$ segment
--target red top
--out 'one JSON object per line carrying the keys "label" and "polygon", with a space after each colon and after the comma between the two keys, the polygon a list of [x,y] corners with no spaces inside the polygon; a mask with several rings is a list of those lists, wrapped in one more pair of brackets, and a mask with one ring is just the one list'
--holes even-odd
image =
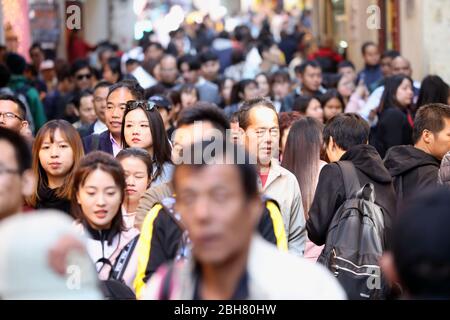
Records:
{"label": "red top", "polygon": [[262,174],[260,173],[259,175],[262,183],[263,189],[265,185],[269,174],[268,173],[266,174]]}

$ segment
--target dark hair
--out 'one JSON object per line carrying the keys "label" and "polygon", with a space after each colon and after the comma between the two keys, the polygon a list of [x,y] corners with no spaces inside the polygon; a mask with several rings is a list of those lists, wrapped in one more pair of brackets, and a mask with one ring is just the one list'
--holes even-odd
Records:
{"label": "dark hair", "polygon": [[[319,97],[319,100],[323,109],[330,100],[334,99],[338,99],[342,106],[342,112],[344,112],[345,108],[345,103],[343,98],[341,94],[335,89],[330,89],[325,93]],[[329,120],[330,119],[325,119],[325,121]]]}
{"label": "dark hair", "polygon": [[82,98],[90,96],[93,96],[93,91],[89,89],[87,89],[77,94],[73,101],[76,108],[79,109],[81,105],[81,102]]}
{"label": "dark hair", "polygon": [[292,111],[288,112],[280,112],[279,115],[280,141],[279,144],[281,147],[281,143],[284,132],[293,125],[293,123],[300,119],[304,117],[300,112],[296,111]]}
{"label": "dark hair", "polygon": [[313,118],[309,117],[305,117],[295,122],[291,127],[283,154],[282,166],[287,169],[295,175],[299,184],[302,196],[302,201],[304,210],[306,217],[312,203],[319,176],[320,158],[321,150],[323,143],[323,135],[322,137],[323,126],[320,122]]}
{"label": "dark hair", "polygon": [[[150,133],[152,138],[153,144],[153,159],[155,163],[156,167],[155,173],[152,177],[153,180],[157,179],[163,172],[163,167],[166,162],[172,163],[171,158],[171,148],[164,125],[162,118],[156,107],[150,111],[146,111],[142,105],[138,106],[146,114],[150,127]],[[128,113],[133,111],[127,108],[124,113],[121,132],[121,139],[123,148],[128,148],[129,146],[126,141],[124,132],[125,130],[125,120]]]}
{"label": "dark hair", "polygon": [[268,51],[270,50],[273,45],[275,45],[275,42],[268,38],[267,38],[263,40],[258,42],[257,47],[258,52],[262,58],[263,52]]}
{"label": "dark hair", "polygon": [[356,70],[354,64],[350,61],[347,60],[340,62],[337,67],[338,69],[348,67],[353,68],[351,69]]}
{"label": "dark hair", "polygon": [[230,129],[230,124],[224,112],[212,103],[204,104],[197,104],[190,108],[182,110],[179,116],[177,124],[178,128],[185,125],[189,125],[193,124],[197,121],[207,121],[211,123],[213,127],[219,130],[223,133],[225,133],[227,129]]}
{"label": "dark hair", "polygon": [[[198,171],[203,169],[211,163],[206,160],[213,160],[202,157],[200,162],[195,156],[197,151],[201,151],[201,154],[209,154],[219,163],[226,163],[236,165],[241,179],[240,179],[243,189],[245,198],[250,199],[259,196],[259,192],[257,180],[258,176],[256,166],[247,152],[241,146],[225,140],[220,141],[203,141],[193,144],[187,148],[187,153],[190,157],[184,158],[182,159],[188,161],[183,162],[175,167],[173,175],[173,184],[175,191],[177,186],[177,176],[180,168],[186,166],[194,170]],[[216,146],[222,145],[221,147],[215,148],[213,153],[211,154],[211,142]]]}
{"label": "dark hair", "polygon": [[381,55],[381,59],[384,59],[389,57],[389,58],[393,59],[401,55],[400,54],[398,51],[394,50],[388,50],[386,51]]}
{"label": "dark hair", "polygon": [[26,120],[26,116],[27,110],[26,112],[26,107],[23,101],[21,101],[18,97],[11,95],[0,95],[0,101],[10,101],[14,103],[18,106],[18,112],[20,117],[24,120]]}
{"label": "dark hair", "polygon": [[31,169],[32,165],[32,156],[30,148],[28,144],[22,136],[15,132],[6,128],[0,127],[0,141],[3,140],[7,141],[14,149],[15,156],[18,166],[19,173],[22,174],[27,170]]}
{"label": "dark hair", "polygon": [[5,62],[10,72],[15,75],[22,75],[25,71],[27,63],[23,56],[20,55],[15,53],[7,53],[5,58]]}
{"label": "dark hair", "polygon": [[332,118],[325,126],[323,134],[324,143],[328,145],[331,136],[338,147],[346,151],[357,145],[365,144],[368,142],[370,129],[368,124],[362,117],[357,114],[351,113],[346,114],[339,114]]}
{"label": "dark hair", "polygon": [[0,88],[6,87],[8,85],[11,75],[8,69],[5,65],[1,64],[0,65]]}
{"label": "dark hair", "polygon": [[302,114],[306,114],[308,107],[312,100],[314,99],[318,100],[318,98],[310,96],[299,96],[295,98],[294,101],[292,109],[293,111],[297,111],[301,113]]}
{"label": "dark hair", "polygon": [[76,76],[74,75],[80,70],[86,68],[88,68],[92,74],[92,70],[89,64],[88,60],[84,59],[78,59],[72,64],[71,71],[72,76]]}
{"label": "dark hair", "polygon": [[243,51],[244,50],[238,49],[233,49],[231,55],[231,65],[234,65],[239,63],[245,61],[245,55]]}
{"label": "dark hair", "polygon": [[432,103],[438,103],[447,104],[450,92],[449,85],[442,80],[443,79],[436,75],[430,75],[426,77],[422,82],[418,97],[417,106],[419,108],[424,105]]}
{"label": "dark hair", "polygon": [[219,61],[219,59],[218,55],[214,52],[210,50],[207,51],[200,54],[199,59],[201,64],[205,64],[206,62],[213,61]]}
{"label": "dark hair", "polygon": [[118,81],[121,81],[123,77],[121,69],[121,62],[120,58],[116,57],[111,57],[107,60],[107,64],[111,70],[112,73],[118,75]]}
{"label": "dark hair", "polygon": [[294,70],[296,74],[300,74],[303,75],[308,67],[313,67],[311,68],[318,69],[316,68],[322,69],[320,65],[317,61],[313,60],[307,60],[301,64],[296,66]]}
{"label": "dark hair", "polygon": [[152,178],[153,172],[153,164],[152,159],[150,155],[147,150],[139,148],[125,148],[127,149],[122,149],[116,156],[116,158],[119,162],[127,158],[128,158],[132,157],[140,159],[145,165],[147,170],[148,179],[150,183]]}
{"label": "dark hair", "polygon": [[29,52],[31,56],[31,51],[35,49],[38,49],[43,52],[43,50],[40,43],[36,42],[35,42],[30,46],[29,51]]}
{"label": "dark hair", "polygon": [[366,51],[370,46],[373,46],[377,48],[379,47],[372,41],[370,41],[363,43],[363,44],[361,48],[361,51],[362,55],[365,55]]}
{"label": "dark hair", "polygon": [[64,64],[59,68],[57,68],[56,74],[58,82],[62,82],[67,79],[71,80],[72,75],[70,66],[68,64]]}
{"label": "dark hair", "polygon": [[180,96],[180,100],[181,98],[181,94],[184,93],[188,93],[195,92],[195,94],[197,98],[198,101],[199,99],[199,92],[197,88],[194,84],[186,83],[182,85],[179,90]]}
{"label": "dark hair", "polygon": [[278,70],[271,75],[270,80],[269,82],[271,86],[275,83],[280,82],[289,82],[291,81],[289,73],[287,71],[279,70]]}
{"label": "dark hair", "polygon": [[450,106],[442,104],[437,103],[433,103],[421,107],[416,114],[414,122],[413,133],[412,137],[414,143],[417,143],[420,139],[424,130],[428,130],[435,134],[439,132],[444,129],[445,125],[444,119],[450,119]]}
{"label": "dark hair", "polygon": [[134,80],[123,80],[114,84],[109,87],[109,91],[107,97],[108,98],[115,91],[121,88],[125,88],[129,90],[133,96],[134,100],[143,100],[144,94],[144,89],[140,86],[138,82]]}
{"label": "dark hair", "polygon": [[158,49],[162,51],[164,51],[164,49],[162,45],[158,42],[151,41],[149,42],[144,46],[143,50],[144,52],[148,50],[148,48],[152,47],[156,47]]}
{"label": "dark hair", "polygon": [[171,103],[172,105],[181,104],[181,99],[180,92],[177,90],[169,90],[167,93],[167,97]]}
{"label": "dark hair", "polygon": [[177,66],[180,71],[181,71],[181,65],[184,63],[188,64],[190,72],[191,71],[196,70],[200,70],[201,66],[200,61],[197,56],[189,55],[191,54],[187,54],[180,57],[177,62]]}
{"label": "dark hair", "polygon": [[97,89],[102,88],[108,88],[113,85],[111,84],[113,83],[107,82],[109,81],[101,80],[103,81],[99,81],[95,86],[93,90],[94,93]]}
{"label": "dark hair", "polygon": [[[397,91],[400,86],[405,79],[409,80],[412,87],[413,81],[411,78],[404,75],[396,75],[389,77],[385,80],[385,88],[381,99],[379,108],[378,112],[381,114],[384,110],[391,108],[398,107],[402,108],[397,101],[396,96]],[[408,109],[412,106],[407,106]]]}
{"label": "dark hair", "polygon": [[239,94],[244,94],[246,87],[250,85],[251,84],[257,85],[256,81],[252,79],[243,79],[233,85],[231,93],[230,102],[231,104],[235,104],[240,102],[243,100],[242,99]]}
{"label": "dark hair", "polygon": [[[98,169],[111,175],[121,194],[121,203],[122,205],[125,195],[125,189],[126,185],[125,181],[124,172],[119,162],[111,155],[101,151],[93,151],[81,159],[80,163],[75,172],[72,190],[72,194],[76,195],[81,187],[85,182],[88,176],[93,172]],[[110,235],[112,236],[108,238],[108,243],[112,244],[112,237],[124,229],[122,214],[122,208],[120,205],[118,211],[111,223],[111,230]],[[71,215],[82,222],[86,222],[86,218],[78,201],[75,195],[71,200]]]}
{"label": "dark hair", "polygon": [[239,116],[239,124],[240,128],[246,130],[250,124],[250,113],[253,108],[258,107],[265,107],[270,109],[275,113],[277,118],[277,122],[279,123],[278,114],[273,104],[270,100],[263,98],[257,98],[244,102],[242,105],[240,109]]}

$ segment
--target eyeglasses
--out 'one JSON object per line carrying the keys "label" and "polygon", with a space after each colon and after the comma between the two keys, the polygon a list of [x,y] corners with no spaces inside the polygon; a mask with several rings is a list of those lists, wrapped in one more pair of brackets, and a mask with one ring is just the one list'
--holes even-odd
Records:
{"label": "eyeglasses", "polygon": [[269,128],[271,129],[263,128],[259,128],[255,130],[256,135],[260,138],[264,136],[266,133],[267,131],[272,137],[276,137],[278,136],[280,132],[278,128]]}
{"label": "eyeglasses", "polygon": [[131,111],[138,108],[141,108],[148,112],[150,112],[156,109],[156,105],[154,102],[150,101],[140,100],[141,101],[131,100],[127,102],[126,107],[126,111]]}
{"label": "eyeglasses", "polygon": [[15,114],[11,112],[3,112],[5,113],[0,112],[0,117],[2,117],[2,115],[4,119],[12,120],[12,119],[16,118],[20,120],[21,121],[23,121],[23,119]]}
{"label": "eyeglasses", "polygon": [[77,80],[81,80],[85,78],[88,79],[89,79],[93,76],[90,74],[81,74],[77,76],[76,77]]}

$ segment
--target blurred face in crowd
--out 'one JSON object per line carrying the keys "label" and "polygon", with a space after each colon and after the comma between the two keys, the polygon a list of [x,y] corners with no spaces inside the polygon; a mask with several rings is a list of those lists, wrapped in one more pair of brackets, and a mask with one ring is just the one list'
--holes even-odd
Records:
{"label": "blurred face in crowd", "polygon": [[[249,120],[249,124],[245,132],[245,144],[249,153],[257,157],[258,164],[261,166],[269,166],[271,159],[278,156],[279,148],[279,137],[280,133],[277,115],[275,111],[265,106],[258,106],[250,109]],[[256,141],[256,148],[253,146]]]}
{"label": "blurred face in crowd", "polygon": [[161,82],[170,84],[174,84],[176,81],[178,77],[178,73],[176,60],[175,58],[171,56],[167,56],[162,59],[160,63],[160,72]]}
{"label": "blurred face in crowd", "polygon": [[80,119],[83,124],[91,124],[95,122],[96,120],[96,116],[94,104],[94,99],[92,95],[90,95],[81,98],[80,103],[79,114],[80,112]]}
{"label": "blurred face in crowd", "polygon": [[103,75],[102,75],[104,80],[114,84],[115,83],[119,80],[119,74],[113,72],[109,65],[105,63],[103,71]]}
{"label": "blurred face in crowd", "polygon": [[282,99],[286,97],[289,94],[290,90],[290,82],[286,81],[277,81],[273,83],[272,87],[272,91],[276,99]]}
{"label": "blurred face in crowd", "polygon": [[408,79],[404,79],[400,86],[398,88],[396,94],[396,100],[402,107],[406,107],[412,104],[414,96],[414,94],[412,84]]}
{"label": "blurred face in crowd", "polygon": [[246,85],[244,89],[244,93],[239,95],[243,101],[246,101],[254,99],[258,97],[259,90],[256,84],[251,82]]}
{"label": "blurred face in crowd", "polygon": [[323,123],[324,121],[323,109],[322,108],[320,103],[317,99],[313,98],[310,102],[306,110],[305,115],[316,119]]}
{"label": "blurred face in crowd", "polygon": [[93,85],[93,76],[90,69],[88,67],[78,70],[75,74],[75,80],[76,86],[80,91],[88,89],[91,89]]}
{"label": "blurred face in crowd", "polygon": [[365,50],[363,57],[366,64],[370,66],[374,66],[380,63],[380,54],[378,49],[377,46],[373,45],[369,45]]}
{"label": "blurred face in crowd", "polygon": [[225,103],[225,105],[228,105],[230,103],[231,95],[232,88],[234,84],[234,81],[230,79],[226,79],[221,92],[222,97]]}
{"label": "blurred face in crowd", "polygon": [[300,74],[300,80],[302,85],[302,89],[303,89],[311,93],[317,92],[319,89],[322,82],[322,72],[320,68],[315,68],[311,66],[307,66],[303,74],[304,75]]}
{"label": "blurred face in crowd", "polygon": [[183,91],[180,96],[181,100],[182,109],[191,107],[195,105],[195,102],[196,104],[198,100],[196,92],[193,90],[191,91]]}
{"label": "blurred face in crowd", "polygon": [[145,53],[145,61],[159,61],[162,57],[164,53],[161,49],[154,45],[150,45],[147,49]]}
{"label": "blurred face in crowd", "polygon": [[164,126],[166,130],[169,129],[171,124],[170,125],[171,115],[167,108],[160,107],[159,109],[158,107],[158,111],[161,116],[162,120],[163,120]]}
{"label": "blurred face in crowd", "polygon": [[127,101],[134,100],[132,93],[126,88],[120,88],[113,91],[109,96],[107,100],[107,105],[105,113],[106,125],[111,133],[115,138],[120,137],[121,133],[122,123]]}
{"label": "blurred face in crowd", "polygon": [[247,199],[242,185],[242,181],[237,166],[230,164],[215,164],[197,168],[182,165],[177,169],[174,179],[175,191],[177,195],[176,209],[180,214],[186,226],[193,245],[193,254],[200,263],[219,267],[230,262],[246,253],[262,208],[257,196],[253,199]]}
{"label": "blurred face in crowd", "polygon": [[351,67],[341,67],[340,69],[339,67],[338,73],[344,77],[347,77],[352,81],[356,80],[357,76],[356,71]]}
{"label": "blurred face in crowd", "polygon": [[56,129],[54,133],[54,139],[51,139],[50,133],[45,137],[39,151],[39,160],[42,167],[46,173],[49,181],[62,178],[66,176],[72,168],[74,164],[74,152],[65,135],[61,131],[60,129]]}
{"label": "blurred face in crowd", "polygon": [[436,159],[440,160],[444,157],[446,153],[450,151],[450,118],[444,118],[444,128],[440,131],[436,133],[433,133],[426,129],[422,134],[422,139],[425,143],[427,150],[428,148],[428,153],[435,157]]}
{"label": "blurred face in crowd", "polygon": [[104,123],[106,123],[105,114],[106,109],[107,105],[107,101],[106,99],[108,94],[109,88],[107,87],[98,87],[94,92],[94,103],[95,113],[98,119]]}
{"label": "blurred face in crowd", "polygon": [[76,195],[78,204],[79,204],[86,219],[91,227],[97,230],[109,229],[113,219],[118,213],[121,202],[122,191],[116,183],[111,174],[100,169],[96,169],[87,176],[83,185],[81,185]]}
{"label": "blurred face in crowd", "polygon": [[196,84],[198,80],[199,74],[198,70],[191,70],[188,64],[189,63],[182,63],[180,66],[181,73],[185,83]]}
{"label": "blurred face in crowd", "polygon": [[27,170],[22,174],[19,173],[19,166],[14,148],[11,143],[4,139],[0,139],[0,217],[0,221],[8,216],[21,211],[24,198],[32,195],[34,182],[31,170]]}
{"label": "blurred face in crowd", "polygon": [[332,98],[324,105],[323,110],[323,118],[327,121],[329,120],[338,114],[343,112],[344,111],[344,107],[339,99],[335,98]]}
{"label": "blurred face in crowd", "polygon": [[262,75],[258,75],[255,79],[255,80],[257,83],[258,91],[258,95],[262,97],[266,97],[270,96],[270,88],[268,80],[266,76]]}
{"label": "blurred face in crowd", "polygon": [[[124,129],[124,135],[126,143],[131,147],[146,149],[151,154],[153,154],[153,142],[151,133],[150,128],[150,124],[146,114],[144,110],[140,108],[137,108],[129,112],[128,112],[124,120],[125,124]],[[156,112],[155,110],[150,112]]]}
{"label": "blurred face in crowd", "polygon": [[273,64],[278,64],[280,61],[280,51],[277,45],[275,45],[275,44],[271,46],[269,50],[263,52],[262,55],[263,60],[265,60]]}
{"label": "blurred face in crowd", "polygon": [[30,52],[30,57],[32,61],[32,63],[39,71],[39,67],[44,60],[45,59],[43,51],[39,48],[35,47]]}
{"label": "blurred face in crowd", "polygon": [[28,122],[23,119],[23,115],[20,111],[19,107],[14,101],[6,100],[0,100],[0,126],[11,130],[19,133],[23,130],[28,127]]}
{"label": "blurred face in crowd", "polygon": [[396,58],[392,60],[391,67],[392,71],[392,75],[404,75],[410,77],[412,76],[412,70],[410,64],[408,60],[402,57],[396,57]]}
{"label": "blurred face in crowd", "polygon": [[220,67],[219,61],[217,60],[212,60],[206,62],[201,65],[201,70],[202,76],[206,79],[210,81],[214,81],[217,79]]}
{"label": "blurred face in crowd", "polygon": [[393,59],[391,58],[393,57],[385,57],[381,59],[381,63],[380,63],[383,76],[384,77],[388,77],[392,75],[392,71],[391,64]]}
{"label": "blurred face in crowd", "polygon": [[120,160],[120,163],[125,173],[126,184],[125,195],[125,203],[137,204],[147,189],[150,183],[149,175],[151,177],[151,173],[147,172],[147,167],[145,163],[140,159],[136,157],[130,156],[132,157],[127,157]]}
{"label": "blurred face in crowd", "polygon": [[350,98],[350,97],[356,89],[355,86],[353,79],[349,76],[342,76],[338,83],[337,89],[340,94],[345,98]]}
{"label": "blurred face in crowd", "polygon": [[99,55],[99,61],[102,68],[104,68],[107,64],[108,59],[114,56],[114,52],[112,50],[106,49]]}

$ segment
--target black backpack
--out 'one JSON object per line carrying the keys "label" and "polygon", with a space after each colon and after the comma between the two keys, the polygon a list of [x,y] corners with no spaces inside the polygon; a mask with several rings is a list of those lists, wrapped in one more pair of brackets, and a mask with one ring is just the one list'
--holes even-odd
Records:
{"label": "black backpack", "polygon": [[317,262],[326,266],[335,276],[346,292],[349,299],[384,299],[387,294],[387,286],[380,269],[379,260],[385,248],[384,221],[384,209],[375,204],[374,186],[369,183],[361,188],[354,164],[348,161],[337,162],[342,173],[345,187],[346,199],[336,212],[329,227],[326,240],[325,246]]}

